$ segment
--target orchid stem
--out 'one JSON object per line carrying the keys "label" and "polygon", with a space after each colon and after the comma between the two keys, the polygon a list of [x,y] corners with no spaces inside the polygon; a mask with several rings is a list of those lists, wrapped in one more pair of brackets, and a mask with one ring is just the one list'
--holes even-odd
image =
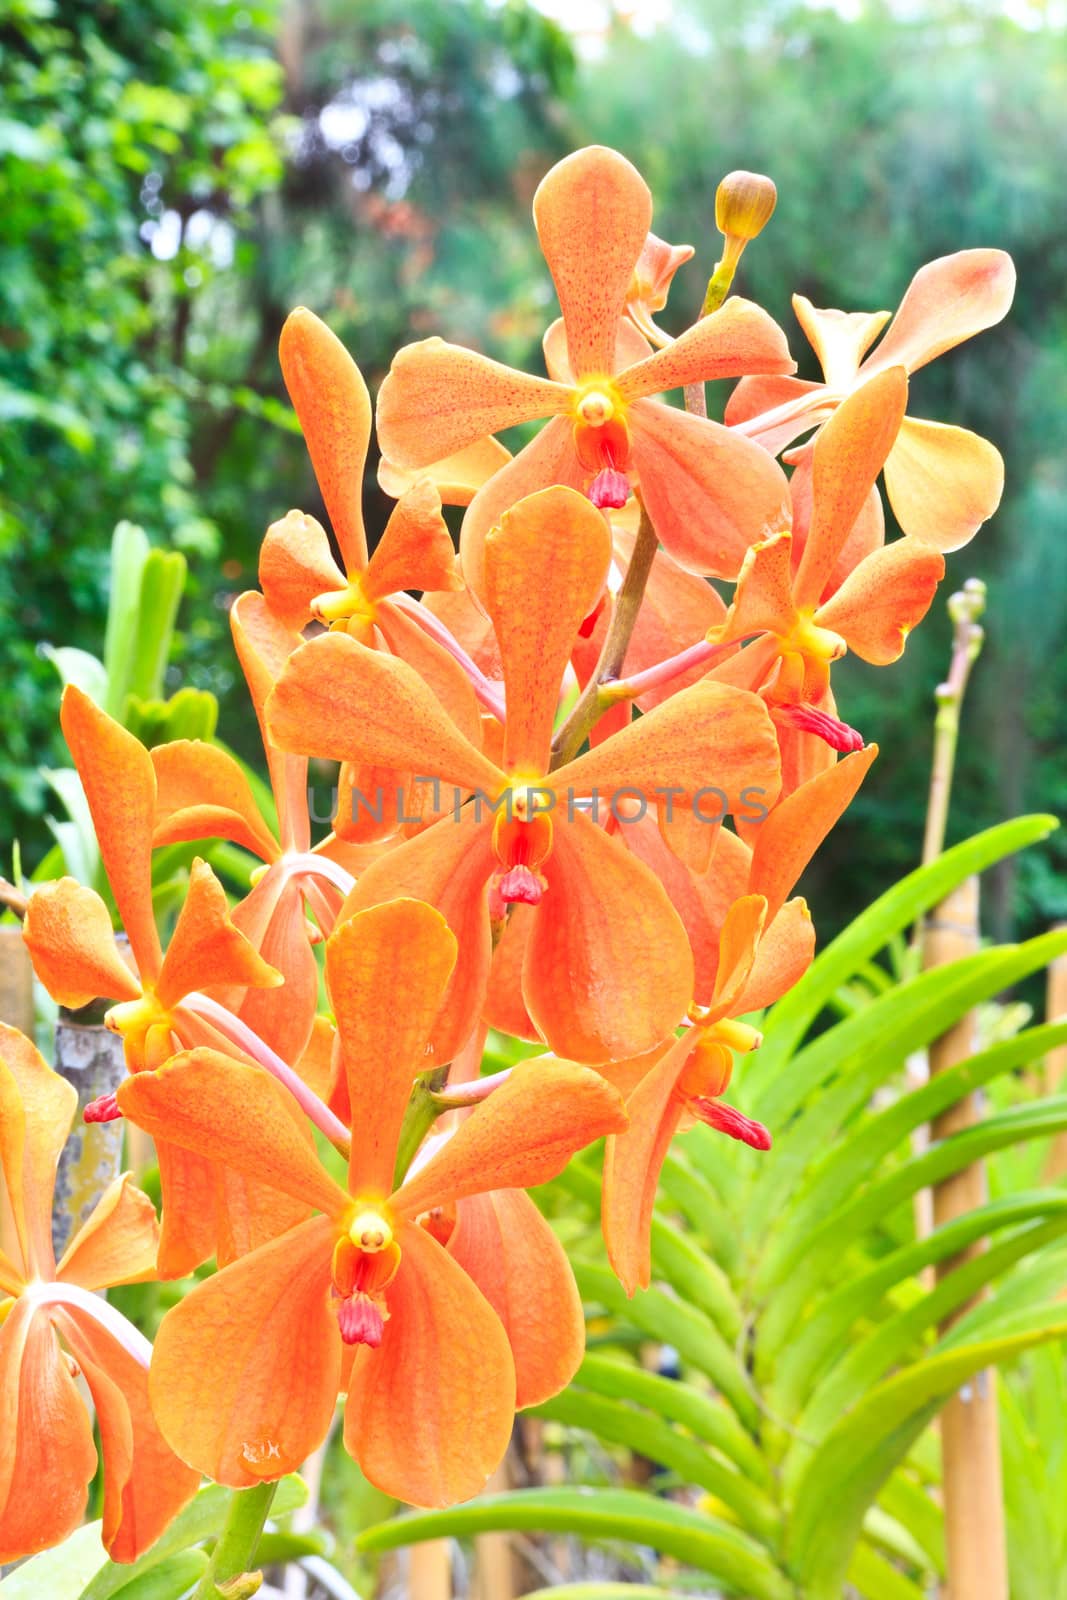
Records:
{"label": "orchid stem", "polygon": [[424,606],[405,593],[393,597],[394,603],[417,623],[423,631],[457,661],[469,679],[476,697],[485,709],[503,723],[506,715],[504,696],[500,686],[489,680],[455,638],[445,624]]}
{"label": "orchid stem", "polygon": [[934,751],[922,859],[924,866],[937,859],[944,847],[962,707],[971,671],[980,653],[984,636],[979,620],[984,610],[986,590],[981,580],[968,579],[962,590],[951,596],[947,607],[954,625],[953,650],[948,678],[935,691],[937,708],[934,735]]}
{"label": "orchid stem", "polygon": [[658,546],[657,534],[643,504],[639,501],[641,510],[640,524],[626,574],[616,599],[611,620],[596,669],[553,741],[552,771],[564,765],[577,754],[595,723],[607,708],[602,699],[601,687],[606,681],[618,679],[623,667]]}
{"label": "orchid stem", "polygon": [[[193,1600],[218,1600],[219,1595],[228,1593],[220,1585],[229,1585],[230,1594],[240,1594],[240,1588],[231,1581],[246,1575],[253,1577],[252,1565],[277,1487],[276,1481],[259,1483],[249,1489],[233,1491],[225,1524],[209,1566],[194,1591]],[[256,1593],[256,1588],[249,1587],[245,1592],[249,1595]]]}

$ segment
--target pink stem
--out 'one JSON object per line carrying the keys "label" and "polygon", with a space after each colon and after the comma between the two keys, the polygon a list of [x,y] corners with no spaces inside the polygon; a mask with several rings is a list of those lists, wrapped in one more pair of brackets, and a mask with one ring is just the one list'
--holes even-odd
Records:
{"label": "pink stem", "polygon": [[827,407],[832,408],[845,397],[826,388],[808,392],[796,398],[746,420],[730,425],[730,431],[750,437],[755,437],[797,417]]}
{"label": "pink stem", "polygon": [[195,992],[184,997],[181,1006],[210,1023],[228,1039],[269,1072],[288,1089],[307,1116],[342,1154],[348,1156],[350,1144],[349,1130],[291,1068],[252,1030],[230,1011],[206,995]]}
{"label": "pink stem", "polygon": [[426,608],[406,594],[397,594],[391,600],[416,621],[428,635],[455,659],[470,679],[477,699],[498,720],[503,723],[506,717],[505,700],[500,688],[486,677],[444,624]]}
{"label": "pink stem", "polygon": [[[660,687],[696,667],[707,663],[735,648],[742,640],[736,639],[721,643],[714,643],[705,639],[651,667],[624,679],[606,682],[603,687],[612,703],[625,699],[632,699],[651,689]],[[757,636],[753,634],[742,636],[746,639]]]}
{"label": "pink stem", "polygon": [[100,1296],[74,1284],[55,1281],[30,1284],[23,1292],[37,1306],[65,1305],[91,1317],[144,1368],[148,1368],[152,1353],[152,1344],[127,1318]]}
{"label": "pink stem", "polygon": [[355,878],[342,867],[323,855],[310,851],[287,857],[285,864],[287,875],[306,874],[319,877],[329,882],[346,898],[351,892],[355,884]]}
{"label": "pink stem", "polygon": [[434,1094],[433,1098],[436,1103],[451,1108],[456,1108],[478,1104],[488,1098],[493,1091],[501,1087],[510,1078],[512,1068],[507,1068],[495,1074],[474,1079],[467,1082],[447,1085],[445,1089]]}

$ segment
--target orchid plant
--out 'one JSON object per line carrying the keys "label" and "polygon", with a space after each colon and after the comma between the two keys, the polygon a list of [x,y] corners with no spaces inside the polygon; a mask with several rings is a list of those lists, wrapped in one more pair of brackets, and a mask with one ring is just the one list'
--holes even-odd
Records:
{"label": "orchid plant", "polygon": [[[676,1134],[696,1123],[763,1153],[777,1133],[729,1101],[730,1080],[762,1042],[752,1016],[792,990],[813,962],[816,931],[794,884],[867,775],[878,750],[838,715],[830,669],[848,651],[889,666],[930,607],[946,561],[997,508],[1004,468],[991,443],[907,413],[909,373],[1007,314],[1014,270],[1001,251],[968,250],[922,267],[872,356],[887,315],[796,308],[826,381],[800,382],[784,333],[763,309],[728,292],[743,251],[774,212],[770,180],[741,172],[724,179],[715,213],[726,240],[699,321],[673,339],[656,321],[692,251],[655,238],[648,186],[619,153],[594,146],[563,159],[539,185],[533,217],[563,315],[544,334],[546,376],[525,374],[435,338],[401,349],[376,398],[380,480],[397,501],[378,547],[369,555],[361,499],[375,413],[359,367],[317,315],[296,309],[282,331],[280,361],[332,527],[292,509],[265,534],[259,586],[232,605],[233,638],[263,739],[279,825],[264,817],[241,765],[211,741],[177,740],[148,749],[79,687],[67,685],[61,714],[126,942],[97,892],[69,877],[33,886],[23,928],[38,979],[64,1007],[106,996],[129,1076],[85,1120],[126,1119],[155,1141],[162,1220],[128,1173],[115,1178],[57,1266],[50,1251],[49,1198],[73,1093],[13,1029],[0,1031],[0,1150],[7,1201],[0,1214],[0,1562],[55,1546],[81,1523],[96,1456],[74,1373],[85,1377],[100,1425],[105,1474],[103,1540],[115,1563],[143,1558],[206,1476],[233,1492],[235,1511],[197,1593],[214,1596],[250,1570],[275,1484],[321,1446],[344,1396],[343,1443],[373,1485],[419,1508],[445,1507],[478,1494],[505,1454],[516,1409],[548,1403],[569,1385],[584,1358],[582,1303],[561,1241],[527,1192],[606,1139],[599,1201],[609,1261],[627,1297],[647,1290],[656,1190]],[[197,859],[164,949],[151,900],[153,852],[175,843],[221,839],[260,858],[249,893],[234,905],[207,863]],[[165,1315],[154,1345],[93,1291],[149,1277],[179,1281],[201,1276]],[[308,762],[340,762],[331,832],[313,844]],[[490,1028],[534,1048],[521,1065],[484,1071]],[[704,383],[739,378],[720,425],[706,416]],[[547,417],[514,457],[494,435]],[[879,476],[904,535],[887,543]],[[463,507],[457,555],[444,509]]]}

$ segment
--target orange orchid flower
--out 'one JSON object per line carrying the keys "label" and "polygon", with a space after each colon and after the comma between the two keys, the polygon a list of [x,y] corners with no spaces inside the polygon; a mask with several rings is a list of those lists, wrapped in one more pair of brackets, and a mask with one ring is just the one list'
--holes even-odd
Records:
{"label": "orange orchid flower", "polygon": [[[106,870],[138,974],[118,954],[106,905],[95,892],[66,877],[31,894],[23,934],[39,979],[58,1003],[76,1009],[99,997],[119,1001],[106,1015],[107,1025],[122,1035],[130,1072],[157,1066],[181,1046],[208,1045],[233,1053],[250,1053],[278,1075],[292,1094],[292,1114],[302,1122],[298,1105],[332,1138],[347,1140],[347,1130],[264,1041],[205,990],[224,984],[243,989],[278,984],[282,979],[231,920],[224,891],[205,862],[193,862],[188,893],[164,956],[151,907],[151,856],[157,786],[151,757],[138,741],[72,685],[63,693],[61,723],[86,793]],[[158,1149],[165,1212],[160,1262],[163,1277],[181,1276],[215,1253],[227,1260],[277,1228],[278,1203],[231,1174],[216,1172],[163,1142]],[[87,1120],[107,1120],[120,1113],[113,1095],[86,1109]]]}
{"label": "orange orchid flower", "polygon": [[653,876],[586,814],[581,802],[608,804],[624,788],[652,804],[669,787],[683,809],[692,806],[713,773],[721,809],[737,810],[742,789],[759,788],[771,804],[779,787],[777,747],[771,722],[759,697],[706,681],[685,690],[586,754],[550,772],[550,745],[561,680],[580,625],[602,589],[612,549],[604,516],[573,490],[557,486],[521,501],[486,541],[487,600],[503,662],[507,711],[500,765],[468,742],[412,670],[339,634],[314,640],[293,656],[267,707],[273,737],[281,747],[388,765],[405,753],[420,773],[455,786],[453,812],[371,865],[361,877],[342,914],[400,895],[414,895],[441,909],[460,941],[460,957],[437,1037],[440,1060],[452,1059],[476,1023],[488,980],[493,921],[519,902],[537,907],[522,987],[537,1028],[557,1053],[585,1062],[630,1055],[651,1047],[675,1027],[691,997],[692,963],[679,919]]}
{"label": "orange orchid flower", "polygon": [[375,850],[347,843],[331,834],[311,849],[307,759],[273,750],[265,734],[264,702],[299,640],[273,613],[262,596],[253,591],[240,595],[230,610],[231,630],[264,740],[268,771],[278,814],[278,838],[264,819],[241,765],[223,748],[201,741],[173,741],[150,751],[156,786],[154,846],[211,838],[225,838],[251,851],[265,863],[248,895],[232,909],[231,920],[284,979],[283,986],[226,985],[214,995],[287,1062],[297,1063],[309,1043],[318,999],[318,970],[312,950],[305,907],[314,915],[321,935],[328,934],[359,870]]}
{"label": "orange orchid flower", "polygon": [[[850,649],[871,664],[886,665],[900,658],[908,632],[925,615],[944,571],[944,556],[926,543],[910,537],[867,551],[852,537],[871,488],[899,434],[907,399],[907,380],[902,367],[892,367],[861,385],[837,409],[816,438],[812,459],[810,520],[798,555],[789,532],[780,532],[754,546],[745,560],[726,622],[711,636],[721,644],[763,634],[732,660],[713,670],[713,677],[759,691],[770,707],[782,745],[784,793],[834,760],[832,752],[862,748],[862,737],[838,719],[830,688],[830,666]],[[843,559],[856,563],[839,582]]]}
{"label": "orange orchid flower", "polygon": [[64,1540],[81,1522],[97,1462],[92,1419],[73,1378],[80,1372],[90,1389],[100,1434],[104,1463],[103,1543],[114,1561],[132,1562],[156,1540],[198,1486],[198,1475],[177,1460],[160,1435],[149,1406],[147,1376],[151,1345],[97,1290],[155,1278],[158,1229],[152,1204],[123,1174],[109,1185],[57,1265],[52,1248],[51,1211],[57,1163],[78,1102],[75,1089],[50,1069],[26,1037],[0,1023],[0,1165],[13,1220],[13,1254],[0,1253],[0,1564],[20,1559]]}
{"label": "orange orchid flower", "polygon": [[[936,259],[917,271],[884,337],[871,354],[866,354],[891,317],[890,312],[856,313],[817,309],[803,296],[792,297],[796,314],[820,361],[825,382],[813,383],[787,377],[745,377],[735,390],[726,409],[726,423],[775,454],[812,429],[823,425],[849,394],[872,377],[900,365],[910,374],[942,354],[1001,321],[1012,304],[1016,274],[1010,256],[997,249],[973,249]],[[994,446],[967,429],[906,417],[885,464],[885,490],[902,531],[946,552],[963,547],[997,508],[1003,488],[1003,460]]]}
{"label": "orange orchid flower", "polygon": [[749,544],[781,525],[787,501],[786,481],[737,433],[659,402],[651,396],[695,381],[752,373],[787,373],[794,370],[783,336],[764,311],[736,298],[653,356],[630,322],[619,323],[650,230],[652,199],[639,173],[618,152],[591,146],[560,161],[543,180],[534,199],[534,220],[564,314],[556,345],[573,376],[562,382],[520,373],[469,350],[433,338],[400,350],[379,393],[377,421],[383,454],[398,467],[418,469],[517,423],[549,417],[548,425],[474,496],[464,519],[460,545],[465,575],[480,596],[483,541],[504,512],[525,496],[554,482],[581,489],[599,506],[622,506],[636,482],[662,543],[683,566],[719,577],[734,578]]}
{"label": "orange orchid flower", "polygon": [[[474,743],[481,739],[477,691],[485,688],[478,674],[470,676],[443,646],[439,630],[404,590],[459,591],[464,586],[448,530],[441,513],[442,497],[432,473],[422,474],[402,490],[378,546],[369,560],[362,510],[362,488],[371,432],[371,402],[360,370],[331,330],[308,309],[291,312],[283,328],[278,351],[286,384],[299,418],[346,568],[343,573],[334,562],[325,531],[315,519],[295,510],[269,528],[260,550],[259,577],[267,605],[290,631],[299,631],[313,618],[374,648],[383,648],[407,660],[419,672]],[[414,793],[406,773],[358,772],[346,766],[340,778],[335,831],[341,839],[364,843],[398,832],[401,818],[428,811],[426,796]],[[375,786],[382,795],[381,816],[353,815],[352,794]],[[494,458],[494,441],[481,441],[457,470],[486,472]],[[440,463],[446,477],[450,463]]]}
{"label": "orange orchid flower", "polygon": [[673,340],[654,323],[653,316],[665,308],[673,279],[679,268],[693,258],[695,251],[691,245],[673,246],[649,232],[641,250],[625,300],[625,313],[639,332],[654,346],[668,346]]}
{"label": "orange orchid flower", "polygon": [[[327,976],[355,1120],[347,1187],[341,1188],[293,1131],[278,1086],[258,1068],[232,1065],[201,1049],[177,1058],[157,1072],[128,1079],[119,1093],[128,1115],[216,1161],[268,1174],[275,1187],[321,1213],[203,1282],[166,1316],[157,1338],[149,1386],[162,1431],[180,1456],[221,1482],[241,1488],[295,1469],[325,1437],[342,1383],[344,1352],[354,1349],[345,1410],[344,1443],[369,1479],[389,1494],[422,1505],[444,1505],[478,1493],[507,1448],[516,1398],[515,1360],[503,1324],[469,1275],[418,1219],[465,1197],[548,1181],[583,1144],[624,1125],[620,1096],[597,1074],[570,1062],[551,1069],[518,1067],[406,1181],[395,1183],[398,1144],[414,1077],[427,1063],[427,1042],[455,960],[456,941],[442,918],[424,903],[399,900],[352,917],[327,941]],[[531,1254],[496,1266],[509,1275],[513,1298],[533,1297],[545,1312],[545,1283]],[[552,1316],[542,1320],[542,1340],[552,1340]]]}
{"label": "orange orchid flower", "polygon": [[650,1282],[650,1221],[660,1170],[674,1134],[696,1119],[760,1150],[771,1147],[769,1131],[721,1100],[732,1078],[733,1053],[746,1053],[760,1044],[758,1031],[735,1019],[767,1007],[787,992],[806,971],[814,955],[815,933],[804,899],[788,897],[810,858],[854,797],[878,752],[872,745],[818,775],[775,806],[757,829],[753,848],[724,829],[719,835],[711,873],[692,874],[643,823],[622,829],[630,848],[636,850],[664,882],[686,925],[694,957],[695,978],[689,1028],[642,1059],[601,1068],[627,1095],[628,1129],[608,1141],[605,1158],[602,1217],[609,1258],[628,1294]]}

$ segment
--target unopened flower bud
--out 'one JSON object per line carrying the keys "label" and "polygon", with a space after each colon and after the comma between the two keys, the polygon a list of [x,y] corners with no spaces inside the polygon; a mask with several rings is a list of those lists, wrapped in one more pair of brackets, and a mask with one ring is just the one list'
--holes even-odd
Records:
{"label": "unopened flower bud", "polygon": [[720,232],[728,238],[750,241],[759,235],[773,214],[777,199],[776,186],[768,176],[741,170],[728,173],[719,184],[716,194],[716,224]]}

